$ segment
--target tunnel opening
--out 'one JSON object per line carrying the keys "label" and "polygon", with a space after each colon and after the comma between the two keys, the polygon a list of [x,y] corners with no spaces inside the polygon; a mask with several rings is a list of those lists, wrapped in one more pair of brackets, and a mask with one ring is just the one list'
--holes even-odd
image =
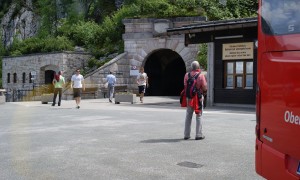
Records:
{"label": "tunnel opening", "polygon": [[183,83],[184,76],[186,72],[186,69],[184,61],[178,53],[169,49],[161,49],[156,51],[149,55],[149,56],[146,60],[144,68],[148,76],[149,80],[149,86],[146,91],[146,95],[151,96],[179,96],[184,86]]}

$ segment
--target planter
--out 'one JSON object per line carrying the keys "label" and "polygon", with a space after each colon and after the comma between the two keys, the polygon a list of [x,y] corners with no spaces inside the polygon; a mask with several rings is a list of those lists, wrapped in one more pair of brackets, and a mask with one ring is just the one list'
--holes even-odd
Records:
{"label": "planter", "polygon": [[48,104],[48,102],[53,102],[53,98],[54,94],[52,93],[50,94],[42,94],[41,99],[42,104]]}
{"label": "planter", "polygon": [[4,89],[0,89],[0,104],[1,104],[5,103],[6,99],[6,97],[4,93],[5,93],[5,90]]}
{"label": "planter", "polygon": [[115,104],[119,104],[121,102],[131,102],[131,104],[136,103],[136,94],[115,94]]}

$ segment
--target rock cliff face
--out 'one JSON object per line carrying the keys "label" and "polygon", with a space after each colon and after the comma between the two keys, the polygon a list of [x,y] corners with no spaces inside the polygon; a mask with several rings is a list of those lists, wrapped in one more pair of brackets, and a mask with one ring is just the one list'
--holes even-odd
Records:
{"label": "rock cliff face", "polygon": [[19,12],[16,12],[16,5],[14,4],[11,5],[8,12],[5,14],[1,21],[0,27],[2,32],[2,37],[3,43],[6,47],[12,44],[14,37],[23,40],[32,36],[36,35],[39,25],[39,17],[33,12],[32,1],[33,0],[26,0],[26,6],[21,8]]}
{"label": "rock cliff face", "polygon": [[[9,10],[4,16],[1,20],[0,28],[0,32],[2,32],[2,43],[7,47],[11,45],[13,41],[14,38],[18,38],[19,40],[23,40],[27,38],[32,37],[36,35],[39,27],[40,19],[38,15],[34,13],[33,9],[32,0],[26,0],[26,2],[25,6],[21,8],[22,9],[17,12],[16,4],[12,4],[9,9]],[[118,9],[122,6],[124,0],[115,0],[115,4]],[[57,0],[57,3],[59,7],[60,1],[61,0]],[[61,12],[59,13],[63,14],[65,13]]]}

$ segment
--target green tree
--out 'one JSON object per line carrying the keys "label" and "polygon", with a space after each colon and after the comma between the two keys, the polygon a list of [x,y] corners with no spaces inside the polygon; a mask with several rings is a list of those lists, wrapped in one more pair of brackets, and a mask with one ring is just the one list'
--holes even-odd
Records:
{"label": "green tree", "polygon": [[230,19],[239,18],[250,17],[254,17],[258,14],[256,14],[258,7],[258,1],[254,0],[227,0],[226,4],[224,5],[219,2],[219,0],[201,0],[200,5],[203,10],[204,13],[205,11],[205,16],[207,16],[209,20],[215,20]]}
{"label": "green tree", "polygon": [[72,0],[60,0],[61,4],[58,4],[59,1],[53,0],[41,0],[36,2],[34,5],[37,7],[36,13],[41,17],[41,25],[39,33],[40,38],[41,37],[45,37],[50,36],[48,35],[54,36],[56,35],[59,24],[60,15],[61,16],[65,16],[62,14],[69,14],[69,13],[73,15],[74,9],[73,4],[74,6],[74,1]]}

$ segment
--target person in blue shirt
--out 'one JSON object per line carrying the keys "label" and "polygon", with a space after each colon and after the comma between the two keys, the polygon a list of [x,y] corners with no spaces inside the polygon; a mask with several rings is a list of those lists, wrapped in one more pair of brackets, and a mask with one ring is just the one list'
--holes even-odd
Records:
{"label": "person in blue shirt", "polygon": [[114,76],[111,70],[109,75],[107,75],[106,80],[108,84],[108,92],[109,102],[112,102],[114,92],[114,88],[116,81],[116,79],[115,74]]}

